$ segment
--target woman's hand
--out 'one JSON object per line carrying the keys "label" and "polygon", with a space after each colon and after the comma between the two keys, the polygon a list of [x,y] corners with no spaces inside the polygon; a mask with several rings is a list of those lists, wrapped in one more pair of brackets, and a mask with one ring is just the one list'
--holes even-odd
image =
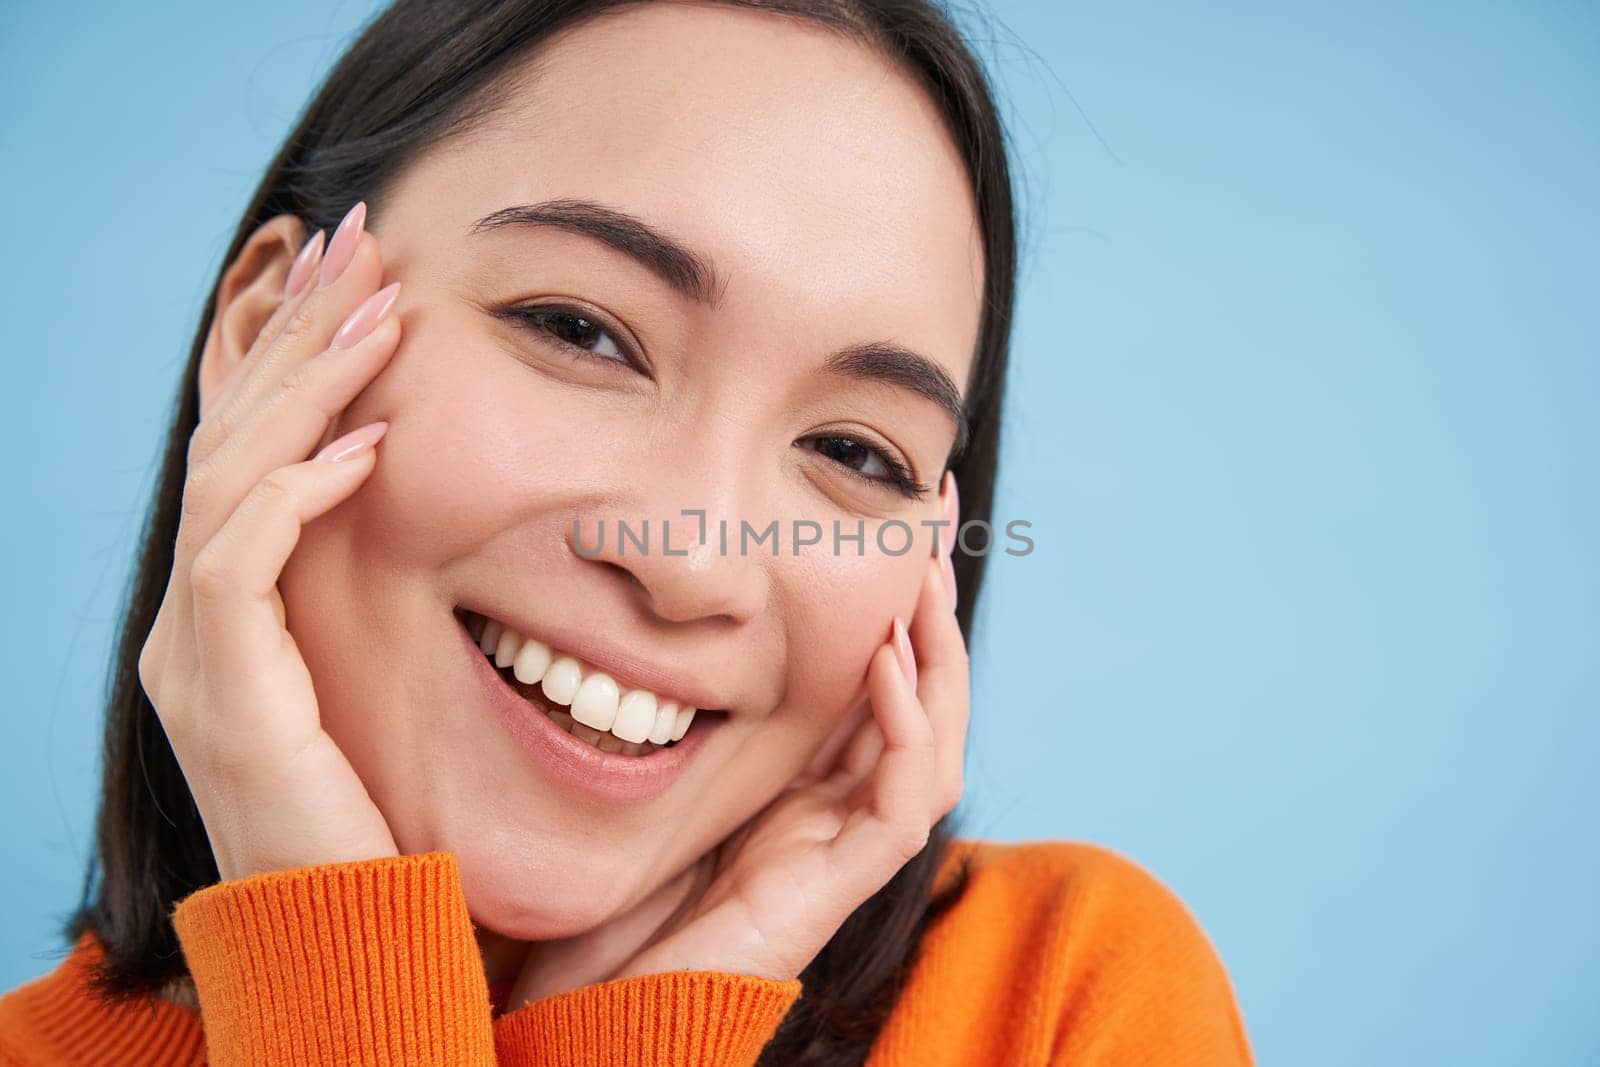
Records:
{"label": "woman's hand", "polygon": [[398,854],[391,831],[348,761],[322,727],[311,677],[287,627],[277,581],[306,524],[353,494],[376,466],[374,445],[387,426],[379,421],[356,430],[307,460],[347,406],[388,362],[401,337],[397,316],[385,315],[397,295],[398,284],[373,292],[383,273],[376,240],[364,231],[365,205],[357,204],[336,231],[323,256],[320,230],[297,257],[285,282],[285,295],[244,358],[230,371],[190,439],[187,476],[169,586],[139,660],[139,674],[194,796],[223,880],[267,871]]}
{"label": "woman's hand", "polygon": [[[699,863],[630,912],[587,935],[534,946],[508,1000],[507,1010],[591,982],[676,970],[720,970],[780,980],[795,979],[854,911],[925,846],[931,827],[960,800],[969,705],[968,660],[947,581],[948,553],[929,561],[908,635],[897,618],[890,636],[869,662],[866,706],[841,723],[842,732],[782,794]],[[849,739],[838,762],[838,739]]]}

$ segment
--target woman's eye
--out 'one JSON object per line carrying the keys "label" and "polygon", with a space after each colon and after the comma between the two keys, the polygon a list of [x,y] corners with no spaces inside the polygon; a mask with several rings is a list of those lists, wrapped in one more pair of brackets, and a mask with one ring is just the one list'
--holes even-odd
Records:
{"label": "woman's eye", "polygon": [[593,358],[618,362],[631,367],[635,363],[611,333],[592,319],[578,311],[557,307],[509,308],[514,319],[533,328],[536,333],[564,348],[576,350]]}
{"label": "woman's eye", "polygon": [[852,437],[841,435],[819,435],[797,443],[804,447],[808,447],[851,471],[855,475],[882,486],[887,486],[908,497],[920,497],[927,489],[917,483],[908,469],[881,449]]}

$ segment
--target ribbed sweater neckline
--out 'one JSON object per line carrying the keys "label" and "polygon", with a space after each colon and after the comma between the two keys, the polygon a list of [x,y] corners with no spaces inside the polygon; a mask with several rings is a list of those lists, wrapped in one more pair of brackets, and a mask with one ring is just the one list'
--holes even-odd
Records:
{"label": "ribbed sweater neckline", "polygon": [[148,993],[117,1001],[89,994],[90,968],[104,956],[103,946],[92,931],[85,931],[61,965],[18,992],[30,1001],[29,1012],[69,1062],[153,1062],[200,1065],[205,1063],[205,1041],[199,1012]]}

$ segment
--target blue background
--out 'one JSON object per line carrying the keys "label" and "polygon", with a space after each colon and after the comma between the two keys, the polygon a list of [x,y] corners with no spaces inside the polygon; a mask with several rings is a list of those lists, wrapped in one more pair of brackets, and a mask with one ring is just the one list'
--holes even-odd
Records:
{"label": "blue background", "polygon": [[[1035,554],[996,558],[979,637],[966,835],[1093,839],[1133,857],[1171,885],[1198,915],[1231,970],[1255,1048],[1265,1064],[1591,1063],[1600,1058],[1599,786],[1597,403],[1600,399],[1600,10],[1588,3],[1247,3],[1014,3],[980,30],[1015,136],[1026,238],[1000,516],[1034,522]],[[262,5],[11,3],[0,7],[5,302],[0,425],[7,462],[1,657],[8,683],[0,819],[11,855],[0,878],[0,986],[54,967],[52,927],[75,900],[90,834],[100,710],[112,628],[184,349],[230,229],[280,136],[370,5],[282,0]]]}

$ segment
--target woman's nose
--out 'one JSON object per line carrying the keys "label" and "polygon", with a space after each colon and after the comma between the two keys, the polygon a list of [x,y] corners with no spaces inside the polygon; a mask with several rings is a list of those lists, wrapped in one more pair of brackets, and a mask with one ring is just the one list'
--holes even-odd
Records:
{"label": "woman's nose", "polygon": [[[582,559],[615,572],[620,579],[634,586],[645,607],[661,619],[674,622],[719,619],[730,622],[746,622],[766,608],[769,577],[760,556],[739,552],[737,540],[728,538],[726,552],[719,532],[724,521],[703,511],[681,511],[628,518],[614,516],[575,520],[567,535],[571,550]],[[737,530],[738,520],[730,520],[730,526]]]}

